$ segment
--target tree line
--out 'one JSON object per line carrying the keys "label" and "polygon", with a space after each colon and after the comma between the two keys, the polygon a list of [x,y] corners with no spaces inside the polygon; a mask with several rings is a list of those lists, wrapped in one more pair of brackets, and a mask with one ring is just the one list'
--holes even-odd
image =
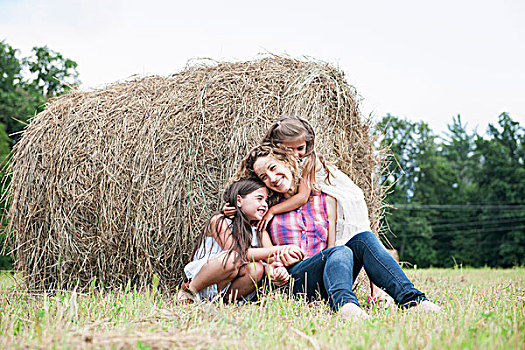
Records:
{"label": "tree line", "polygon": [[[29,56],[22,57],[19,49],[13,48],[4,39],[0,44],[0,153],[1,171],[0,175],[3,180],[1,184],[2,203],[0,203],[4,213],[6,209],[4,195],[6,186],[9,181],[9,175],[5,171],[5,166],[9,159],[9,155],[12,148],[19,138],[21,133],[32,117],[44,109],[48,100],[69,90],[71,86],[79,85],[77,63],[57,52],[50,49],[46,46],[41,47],[37,46],[33,47]],[[0,269],[10,269],[12,264],[11,257],[4,254],[5,232],[0,230]],[[6,227],[5,216],[3,217],[2,227]]]}
{"label": "tree line", "polygon": [[[383,146],[391,147],[393,158],[382,181],[391,188],[386,200],[392,207],[384,222],[389,229],[386,238],[399,252],[401,260],[423,267],[430,266],[450,267],[459,264],[474,266],[508,266],[525,264],[525,153],[525,133],[523,128],[506,113],[501,113],[496,124],[491,124],[483,135],[467,130],[459,115],[451,120],[445,137],[436,136],[425,122],[415,122],[389,115],[382,118],[376,128]],[[76,62],[47,47],[34,47],[28,57],[21,57],[20,51],[0,40],[0,159],[3,168],[9,160],[10,151],[32,116],[43,110],[48,99],[67,91],[79,82]],[[0,269],[10,269],[11,257],[0,254]],[[10,177],[2,171],[2,195]],[[4,245],[6,232],[0,231],[0,250]]]}
{"label": "tree line", "polygon": [[389,229],[386,238],[399,251],[400,259],[422,267],[434,266],[447,267],[463,265],[474,266],[508,267],[525,264],[525,129],[507,113],[500,113],[496,123],[490,124],[484,134],[468,131],[460,116],[453,117],[443,137],[436,136],[425,122],[415,122],[389,115],[382,118],[377,126],[382,145],[390,147],[393,156],[388,169],[383,179],[385,184],[391,188],[385,201],[395,208],[389,209],[384,223]]}

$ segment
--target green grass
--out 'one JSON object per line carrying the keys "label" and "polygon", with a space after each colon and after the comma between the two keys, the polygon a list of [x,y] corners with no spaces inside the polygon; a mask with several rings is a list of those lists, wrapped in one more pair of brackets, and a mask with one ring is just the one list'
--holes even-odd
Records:
{"label": "green grass", "polygon": [[[348,348],[365,349],[404,348],[437,349],[446,348],[525,349],[525,267],[505,270],[481,269],[446,269],[406,270],[407,274],[417,287],[426,292],[429,298],[442,306],[442,314],[423,314],[413,310],[402,311],[395,308],[367,311],[375,318],[371,321],[349,323],[342,320],[322,302],[306,305],[281,294],[263,295],[260,302],[239,306],[205,302],[191,305],[177,305],[170,296],[151,291],[122,290],[110,293],[93,291],[89,293],[59,292],[50,296],[27,292],[17,283],[18,279],[8,274],[0,274],[0,307],[2,311],[0,326],[0,348],[55,348],[59,349],[80,348],[150,349],[159,348],[183,348],[324,349]],[[360,301],[367,297],[361,289],[357,294]]]}

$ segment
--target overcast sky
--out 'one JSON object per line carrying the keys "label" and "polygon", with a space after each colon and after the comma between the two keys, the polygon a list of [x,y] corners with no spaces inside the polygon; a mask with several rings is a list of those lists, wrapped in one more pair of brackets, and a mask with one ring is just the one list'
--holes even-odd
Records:
{"label": "overcast sky", "polygon": [[429,1],[421,0],[273,1],[215,1],[55,0],[0,0],[0,38],[27,55],[33,46],[44,45],[77,62],[83,89],[95,88],[137,74],[145,75],[154,74],[167,75],[181,70],[190,59],[205,57],[220,60],[254,60],[259,53],[269,52],[299,57],[306,55],[331,63],[344,71],[349,82],[356,87],[363,99],[363,112],[379,118],[388,113],[415,121],[427,121],[436,133],[444,131],[455,115],[460,114],[468,128],[484,132],[488,123],[496,123],[500,112],[509,112],[512,118],[525,127],[525,0],[451,0]]}

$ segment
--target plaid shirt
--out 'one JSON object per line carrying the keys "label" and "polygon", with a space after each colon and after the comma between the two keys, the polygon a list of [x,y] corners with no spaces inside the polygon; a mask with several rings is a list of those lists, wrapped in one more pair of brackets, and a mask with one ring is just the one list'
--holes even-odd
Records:
{"label": "plaid shirt", "polygon": [[275,215],[268,228],[269,233],[275,245],[285,245],[294,244],[302,248],[306,254],[305,258],[310,257],[325,249],[327,245],[328,229],[328,222],[326,204],[326,196],[323,192],[319,194],[311,194],[307,203],[295,210],[281,214]]}

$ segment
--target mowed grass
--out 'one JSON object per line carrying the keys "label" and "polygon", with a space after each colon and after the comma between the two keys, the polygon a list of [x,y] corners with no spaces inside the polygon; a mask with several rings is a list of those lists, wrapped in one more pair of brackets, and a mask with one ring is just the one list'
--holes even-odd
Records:
{"label": "mowed grass", "polygon": [[[0,306],[2,311],[0,327],[0,348],[12,349],[23,348],[101,348],[124,349],[186,348],[293,349],[334,349],[351,348],[362,349],[407,348],[430,349],[452,348],[497,349],[525,349],[525,267],[505,270],[479,269],[451,269],[405,270],[410,279],[444,310],[441,314],[425,314],[413,309],[404,311],[396,308],[368,310],[374,320],[355,323],[344,322],[321,301],[308,305],[279,293],[262,294],[259,302],[240,306],[206,302],[189,305],[177,305],[172,296],[164,295],[154,290],[136,291],[127,289],[111,292],[92,291],[87,293],[59,292],[49,295],[27,292],[18,283],[17,278],[5,273],[0,276]],[[363,305],[366,294],[363,288],[357,294]]]}

